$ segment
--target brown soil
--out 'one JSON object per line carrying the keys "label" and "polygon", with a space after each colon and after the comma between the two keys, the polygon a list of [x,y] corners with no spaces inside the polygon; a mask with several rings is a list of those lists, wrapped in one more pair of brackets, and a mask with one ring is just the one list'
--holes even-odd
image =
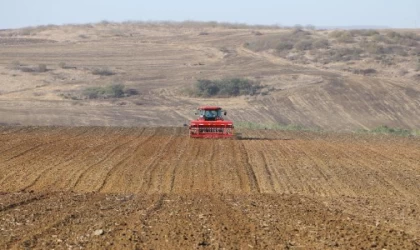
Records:
{"label": "brown soil", "polygon": [[0,127],[0,248],[68,249],[72,248],[147,249],[328,249],[332,248],[353,249],[418,249],[420,245],[420,141],[414,138],[374,137],[363,135],[243,130],[241,140],[210,140],[190,139],[183,128],[26,127]]}

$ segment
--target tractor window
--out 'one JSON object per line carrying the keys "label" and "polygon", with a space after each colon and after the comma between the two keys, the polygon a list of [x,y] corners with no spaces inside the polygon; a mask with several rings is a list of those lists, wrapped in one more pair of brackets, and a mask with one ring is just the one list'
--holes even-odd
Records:
{"label": "tractor window", "polygon": [[205,117],[212,118],[213,118],[217,117],[218,113],[217,110],[206,110],[205,113]]}
{"label": "tractor window", "polygon": [[200,110],[200,116],[204,117],[207,120],[215,120],[217,117],[221,117],[221,111],[220,109],[218,110]]}

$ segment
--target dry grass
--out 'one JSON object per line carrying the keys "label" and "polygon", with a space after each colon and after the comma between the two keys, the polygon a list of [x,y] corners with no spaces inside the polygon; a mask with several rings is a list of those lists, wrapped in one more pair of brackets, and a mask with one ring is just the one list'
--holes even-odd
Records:
{"label": "dry grass", "polygon": [[[414,128],[420,123],[420,110],[415,108],[420,97],[419,74],[416,70],[418,48],[403,45],[418,38],[399,30],[400,35],[388,35],[388,31],[351,31],[354,43],[341,43],[328,35],[333,31],[319,31],[309,27],[282,28],[273,26],[247,26],[235,24],[188,22],[175,23],[167,22],[132,22],[122,23],[103,22],[98,24],[53,26],[30,29],[31,35],[24,36],[12,35],[29,30],[14,30],[0,31],[0,87],[0,122],[11,124],[40,125],[114,125],[123,126],[156,125],[172,126],[182,124],[193,118],[191,110],[203,104],[219,105],[228,110],[231,118],[236,122],[291,124],[341,130],[351,130],[362,127],[370,128],[385,124],[391,127]],[[216,80],[233,78],[249,79],[265,86],[258,95],[250,95],[226,98],[206,98],[185,95],[182,90],[202,79]],[[134,89],[138,94],[126,94],[117,101],[112,98],[87,99],[81,94],[83,90],[92,87],[104,88],[115,83],[125,83],[126,91]],[[47,71],[43,73],[32,71],[45,63]],[[395,40],[399,43],[388,43]]]}

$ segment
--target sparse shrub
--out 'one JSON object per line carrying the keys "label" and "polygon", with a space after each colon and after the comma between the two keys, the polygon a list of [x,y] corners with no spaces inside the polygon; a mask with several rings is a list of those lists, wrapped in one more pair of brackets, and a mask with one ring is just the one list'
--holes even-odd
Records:
{"label": "sparse shrub", "polygon": [[388,66],[394,65],[395,63],[393,58],[391,57],[390,57],[383,55],[379,55],[375,57],[376,60],[383,65]]}
{"label": "sparse shrub", "polygon": [[38,97],[43,96],[46,94],[42,92],[35,92],[34,91],[33,96]]}
{"label": "sparse shrub", "polygon": [[294,46],[295,49],[297,50],[301,50],[301,51],[305,50],[309,50],[312,49],[312,40],[306,39],[308,40],[302,40],[297,42]]}
{"label": "sparse shrub", "polygon": [[350,33],[354,36],[370,36],[379,35],[379,32],[378,31],[369,29],[364,29],[366,30],[351,30]]}
{"label": "sparse shrub", "polygon": [[59,67],[63,69],[67,68],[67,66],[65,62],[60,62],[58,65]]}
{"label": "sparse shrub", "polygon": [[418,42],[415,40],[408,38],[402,38],[398,40],[398,42],[401,46],[402,45],[410,47],[414,47],[418,45]]}
{"label": "sparse shrub", "polygon": [[343,33],[343,35],[337,38],[337,41],[341,43],[353,43],[354,41],[353,37],[348,33]]}
{"label": "sparse shrub", "polygon": [[18,70],[20,68],[21,64],[19,61],[13,61],[11,64],[11,69]]}
{"label": "sparse shrub", "polygon": [[125,94],[128,96],[138,95],[139,93],[140,92],[136,89],[130,88],[131,89],[127,89],[125,90]]}
{"label": "sparse shrub", "polygon": [[284,41],[280,42],[277,46],[276,49],[281,52],[282,51],[289,50],[293,49],[294,45],[292,42],[288,41]]}
{"label": "sparse shrub", "polygon": [[337,31],[337,30],[332,32],[328,35],[332,38],[334,38],[340,43],[353,43],[354,41],[352,34],[348,31]]}
{"label": "sparse shrub", "polygon": [[125,90],[125,86],[122,84],[113,84],[108,86],[102,87],[103,86],[93,87],[89,87],[83,90],[83,96],[88,99],[99,99],[116,98],[120,98],[126,96]]}
{"label": "sparse shrub", "polygon": [[312,43],[313,47],[313,48],[318,49],[325,49],[329,47],[329,41],[326,39],[318,39]]}
{"label": "sparse shrub", "polygon": [[205,36],[209,35],[209,33],[205,31],[201,32],[198,34],[201,36]]}
{"label": "sparse shrub", "polygon": [[397,32],[393,31],[388,31],[386,35],[387,37],[393,39],[402,37],[401,36],[401,34]]}
{"label": "sparse shrub", "polygon": [[372,68],[367,68],[369,69],[354,69],[352,72],[356,74],[366,75],[370,75],[378,73],[377,72],[376,70]]}
{"label": "sparse shrub", "polygon": [[372,41],[377,42],[383,42],[388,43],[388,40],[385,38],[386,37],[380,34],[376,34],[372,36]]}
{"label": "sparse shrub", "polygon": [[415,67],[415,71],[417,72],[420,71],[420,63],[417,63]]}
{"label": "sparse shrub", "polygon": [[311,32],[306,31],[301,28],[296,27],[292,30],[291,35],[288,36],[292,39],[295,40],[298,38],[300,38],[306,36],[311,35]]}
{"label": "sparse shrub", "polygon": [[384,54],[385,52],[385,50],[383,46],[382,45],[378,45],[377,43],[372,42],[370,43],[369,43],[362,45],[365,51],[369,52],[371,54]]}
{"label": "sparse shrub", "polygon": [[407,50],[398,45],[385,46],[381,45],[374,41],[369,42],[365,41],[360,43],[360,46],[367,52],[374,55],[377,54],[396,54],[402,56],[408,56]]}
{"label": "sparse shrub", "polygon": [[48,71],[47,65],[45,64],[40,64],[37,66],[24,66],[18,63],[13,66],[15,68],[13,69],[19,70],[23,72],[29,73],[34,72],[43,73]]}
{"label": "sparse shrub", "polygon": [[343,61],[358,60],[360,59],[360,55],[363,51],[361,49],[357,48],[338,48],[340,49],[335,49],[327,50],[324,54],[324,56],[327,56],[330,61],[332,61],[336,62]]}
{"label": "sparse shrub", "polygon": [[412,40],[419,41],[420,41],[420,36],[415,33],[411,32],[407,32],[409,33],[405,33],[403,36],[406,38],[408,38]]}
{"label": "sparse shrub", "polygon": [[100,25],[102,25],[106,26],[111,24],[111,22],[106,20],[102,20],[100,23]]}
{"label": "sparse shrub", "polygon": [[310,25],[306,25],[305,28],[305,29],[310,30],[316,30],[316,26],[312,25],[308,24]]}
{"label": "sparse shrub", "polygon": [[298,32],[303,31],[303,26],[299,24],[296,24],[293,28],[294,32]]}
{"label": "sparse shrub", "polygon": [[402,47],[397,45],[390,45],[392,46],[388,46],[382,47],[382,54],[390,54],[403,56],[407,56],[408,54],[406,50]]}
{"label": "sparse shrub", "polygon": [[392,128],[385,125],[383,125],[369,131],[372,133],[379,134],[388,134],[402,136],[408,136],[412,135],[412,132],[410,130],[398,128]]}
{"label": "sparse shrub", "polygon": [[106,89],[106,91],[110,96],[111,97],[119,98],[123,96],[124,94],[124,90],[125,86],[122,84],[115,84],[108,86]]}
{"label": "sparse shrub", "polygon": [[33,30],[34,29],[29,27],[27,28],[19,29],[17,33],[18,36],[28,36],[33,35],[35,34]]}
{"label": "sparse shrub", "polygon": [[[418,45],[413,51],[413,55],[418,56],[420,56],[420,45]],[[419,57],[419,61],[420,63],[420,59]]]}
{"label": "sparse shrub", "polygon": [[225,97],[245,95],[253,95],[258,94],[262,87],[259,83],[247,79],[233,78],[232,79],[216,80],[199,80],[196,82],[194,90],[192,92],[193,95],[205,97]]}
{"label": "sparse shrub", "polygon": [[389,39],[390,40],[386,43],[392,44],[391,43],[395,44],[396,43],[401,45],[410,47],[414,47],[418,45],[418,41],[420,40],[420,36],[417,35],[413,33],[407,33],[403,34],[393,31],[391,31],[386,34]]}
{"label": "sparse shrub", "polygon": [[115,73],[111,70],[107,68],[98,68],[93,70],[92,69],[92,74],[95,75],[108,76],[115,75]]}
{"label": "sparse shrub", "polygon": [[409,73],[408,72],[406,69],[405,69],[400,69],[398,72],[398,73],[400,76],[404,76]]}
{"label": "sparse shrub", "polygon": [[46,65],[44,64],[39,64],[37,70],[35,71],[40,72],[42,73],[47,71],[48,70]]}

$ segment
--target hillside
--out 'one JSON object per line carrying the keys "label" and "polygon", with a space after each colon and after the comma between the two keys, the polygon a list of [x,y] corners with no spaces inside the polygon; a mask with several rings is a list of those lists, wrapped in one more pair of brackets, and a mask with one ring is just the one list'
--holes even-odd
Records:
{"label": "hillside", "polygon": [[[221,105],[229,111],[228,117],[237,122],[294,124],[307,127],[340,130],[370,129],[382,125],[414,129],[419,128],[420,120],[420,34],[416,31],[396,30],[360,31],[329,31],[208,23],[139,23],[131,22],[120,24],[104,22],[98,24],[86,25],[45,26],[15,30],[0,30],[0,124],[45,125],[178,126],[193,118],[193,111],[197,105],[208,104]],[[223,98],[190,96],[187,91],[199,80],[220,80],[232,78],[247,79],[259,83],[263,88],[258,94]]]}

